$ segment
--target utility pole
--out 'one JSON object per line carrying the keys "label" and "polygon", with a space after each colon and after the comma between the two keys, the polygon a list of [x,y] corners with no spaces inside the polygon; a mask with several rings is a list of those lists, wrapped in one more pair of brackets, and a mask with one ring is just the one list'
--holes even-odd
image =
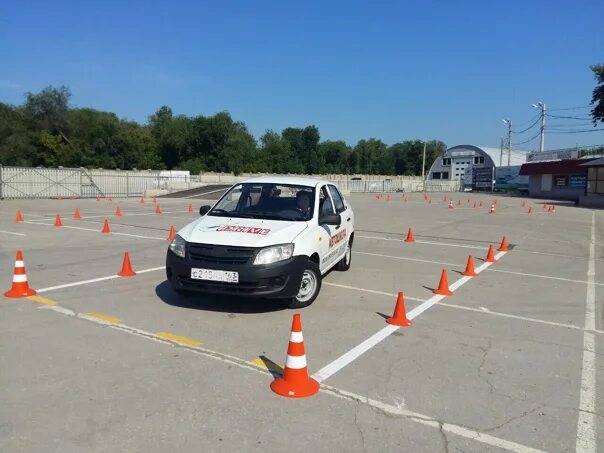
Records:
{"label": "utility pole", "polygon": [[425,168],[426,150],[426,144],[424,141],[423,147],[423,151],[422,170],[422,180],[424,188],[424,192],[425,190]]}
{"label": "utility pole", "polygon": [[[508,149],[508,167],[510,164],[511,159],[512,143],[512,120],[508,119],[501,120],[508,125],[508,135],[507,139]],[[501,158],[500,156],[500,166],[502,165]],[[503,144],[502,147],[503,149]]]}
{"label": "utility pole", "polygon": [[540,152],[544,152],[545,127],[546,108],[546,104],[542,102],[541,102],[530,104],[535,108],[540,108],[541,112],[541,117],[540,138]]}
{"label": "utility pole", "polygon": [[500,161],[499,166],[502,166],[503,152],[504,143],[504,139],[502,136],[500,144]]}

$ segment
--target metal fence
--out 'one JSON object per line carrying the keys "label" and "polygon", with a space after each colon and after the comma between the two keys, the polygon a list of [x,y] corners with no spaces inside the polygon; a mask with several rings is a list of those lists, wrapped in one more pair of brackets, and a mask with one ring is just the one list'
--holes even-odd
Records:
{"label": "metal fence", "polygon": [[146,190],[167,188],[174,182],[183,182],[183,177],[163,176],[157,171],[122,171],[57,168],[6,167],[0,165],[0,198],[36,198],[73,197],[84,198],[101,196],[116,197],[141,196]]}
{"label": "metal fence", "polygon": [[423,191],[434,192],[448,192],[459,191],[461,187],[461,181],[419,180],[404,181],[396,180],[349,180],[347,181],[337,181],[336,183],[340,189],[345,191],[367,193],[390,192],[419,192]]}

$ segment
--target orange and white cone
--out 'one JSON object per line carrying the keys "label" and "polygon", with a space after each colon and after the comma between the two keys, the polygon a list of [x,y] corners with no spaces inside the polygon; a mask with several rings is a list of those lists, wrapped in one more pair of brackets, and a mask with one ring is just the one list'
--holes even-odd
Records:
{"label": "orange and white cone", "polygon": [[401,327],[406,327],[412,325],[412,321],[407,318],[403,292],[399,292],[398,295],[394,311],[392,317],[387,319],[386,322],[389,324]]}
{"label": "orange and white cone", "polygon": [[468,257],[466,268],[462,274],[464,276],[470,277],[474,277],[478,276],[478,275],[475,270],[474,265],[473,258],[470,254]]}
{"label": "orange and white cone", "polygon": [[170,229],[169,234],[167,238],[168,241],[170,241],[174,240],[175,236],[176,235],[174,226],[171,226]]}
{"label": "orange and white cone", "polygon": [[476,202],[474,202],[473,207],[474,209],[478,207],[477,206]]}
{"label": "orange and white cone", "polygon": [[112,197],[108,197],[108,201],[111,202],[112,202]]}
{"label": "orange and white cone", "polygon": [[136,274],[132,268],[128,252],[125,252],[124,256],[123,261],[122,269],[121,270],[117,275],[121,277],[131,277],[136,275]]}
{"label": "orange and white cone", "polygon": [[495,205],[493,202],[491,205],[490,211],[489,209],[488,214],[495,214],[496,212]]}
{"label": "orange and white cone", "polygon": [[144,197],[141,196],[140,201],[139,200],[140,204],[144,204],[145,202]]}
{"label": "orange and white cone", "polygon": [[309,397],[319,392],[319,383],[308,375],[308,371],[303,339],[302,328],[300,314],[295,313],[293,317],[291,332],[283,375],[275,379],[270,385],[271,389],[280,396],[295,398]]}
{"label": "orange and white cone", "polygon": [[486,258],[485,257],[485,262],[490,263],[494,263],[497,261],[494,254],[494,249],[492,243],[489,247]]}
{"label": "orange and white cone", "polygon": [[453,202],[452,200],[450,201],[449,202],[448,208],[450,209],[454,209]]}
{"label": "orange and white cone", "polygon": [[54,228],[55,227],[61,227],[63,226],[61,218],[59,214],[57,214],[55,218]]}
{"label": "orange and white cone", "polygon": [[76,207],[74,211],[73,218],[75,220],[81,220],[81,215],[79,210],[80,209]]}
{"label": "orange and white cone", "polygon": [[20,210],[18,210],[16,214],[15,222],[16,221],[18,223],[23,223],[24,220],[22,214]]}
{"label": "orange and white cone", "polygon": [[436,294],[446,296],[452,296],[453,294],[449,287],[447,273],[445,269],[442,269],[441,277],[439,283],[439,285],[437,289],[433,290],[433,293]]}
{"label": "orange and white cone", "polygon": [[122,216],[122,213],[120,207],[118,206],[115,211],[115,216]]}
{"label": "orange and white cone", "polygon": [[412,228],[409,228],[408,231],[406,238],[404,241],[410,243],[415,242],[414,236],[413,233]]}
{"label": "orange and white cone", "polygon": [[505,252],[509,251],[507,240],[505,234],[502,238],[502,240],[500,245],[498,249],[498,251],[505,251]]}
{"label": "orange and white cone", "polygon": [[19,298],[32,296],[36,294],[36,291],[29,287],[23,257],[21,250],[16,251],[16,258],[11,289],[4,293],[4,297],[15,298]]}
{"label": "orange and white cone", "polygon": [[161,209],[159,204],[157,204],[155,209],[155,213],[157,214],[161,214]]}
{"label": "orange and white cone", "polygon": [[104,222],[103,227],[101,231],[101,233],[106,234],[112,233],[111,232],[109,224],[108,219],[105,219]]}
{"label": "orange and white cone", "polygon": [[532,214],[532,207],[529,207],[528,210],[528,214]]}
{"label": "orange and white cone", "polygon": [[193,209],[192,204],[189,204],[187,210],[188,213],[193,213]]}

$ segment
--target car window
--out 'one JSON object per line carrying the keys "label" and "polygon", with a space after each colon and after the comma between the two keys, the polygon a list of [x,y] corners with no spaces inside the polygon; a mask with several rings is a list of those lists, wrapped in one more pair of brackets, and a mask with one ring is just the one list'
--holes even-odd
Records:
{"label": "car window", "polygon": [[343,212],[346,208],[345,206],[341,195],[335,186],[331,185],[329,185],[329,191],[331,195],[333,202],[335,205],[336,211],[338,214]]}
{"label": "car window", "polygon": [[328,195],[327,191],[326,186],[323,186],[320,191],[319,210],[320,216],[328,214],[335,214],[331,199]]}

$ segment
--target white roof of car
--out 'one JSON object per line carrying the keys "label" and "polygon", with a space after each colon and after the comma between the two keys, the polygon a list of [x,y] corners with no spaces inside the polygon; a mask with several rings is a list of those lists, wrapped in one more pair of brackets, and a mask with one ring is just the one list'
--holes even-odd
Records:
{"label": "white roof of car", "polygon": [[282,184],[286,184],[315,187],[320,184],[324,184],[329,183],[329,181],[317,179],[309,177],[293,176],[284,176],[277,175],[273,176],[264,176],[241,181],[245,183],[265,183]]}

